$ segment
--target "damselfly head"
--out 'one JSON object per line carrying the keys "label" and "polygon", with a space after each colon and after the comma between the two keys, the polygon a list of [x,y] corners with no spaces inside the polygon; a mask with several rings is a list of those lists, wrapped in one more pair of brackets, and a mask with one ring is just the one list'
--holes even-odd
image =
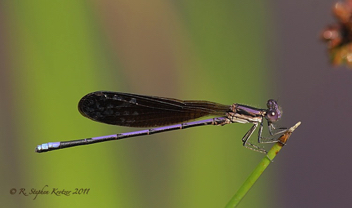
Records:
{"label": "damselfly head", "polygon": [[282,116],[282,112],[281,108],[277,103],[275,100],[271,99],[269,101],[268,99],[267,105],[268,109],[267,109],[265,117],[268,122],[270,123],[274,123],[278,121],[281,117]]}

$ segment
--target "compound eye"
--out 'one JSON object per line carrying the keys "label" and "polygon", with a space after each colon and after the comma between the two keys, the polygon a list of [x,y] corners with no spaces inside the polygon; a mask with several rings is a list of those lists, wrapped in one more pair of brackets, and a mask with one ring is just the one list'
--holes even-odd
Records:
{"label": "compound eye", "polygon": [[267,101],[267,105],[268,109],[278,108],[277,107],[278,105],[276,101],[272,99],[271,99]]}
{"label": "compound eye", "polygon": [[268,112],[267,110],[266,119],[271,123],[273,123],[277,121],[278,119],[279,121],[280,116],[276,111],[270,110]]}

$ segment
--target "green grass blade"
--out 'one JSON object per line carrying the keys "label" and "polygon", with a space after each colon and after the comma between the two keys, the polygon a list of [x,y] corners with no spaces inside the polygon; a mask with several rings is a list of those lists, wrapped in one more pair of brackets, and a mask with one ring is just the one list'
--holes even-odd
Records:
{"label": "green grass blade", "polygon": [[290,136],[295,129],[302,123],[300,122],[299,122],[285,132],[284,134],[280,136],[279,140],[280,142],[275,143],[268,153],[261,161],[255,169],[240,188],[239,189],[226,206],[225,208],[232,208],[237,206],[242,199],[258,179],[260,176],[269,165],[271,162],[276,156],[287,141]]}

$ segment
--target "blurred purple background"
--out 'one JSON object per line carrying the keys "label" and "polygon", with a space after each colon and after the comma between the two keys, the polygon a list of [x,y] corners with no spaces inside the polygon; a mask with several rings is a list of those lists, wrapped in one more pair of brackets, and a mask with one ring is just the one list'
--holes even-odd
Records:
{"label": "blurred purple background", "polygon": [[352,181],[350,177],[352,173],[351,163],[352,153],[351,148],[352,144],[350,127],[352,122],[351,110],[352,104],[352,69],[343,66],[333,67],[329,65],[326,45],[318,40],[320,33],[327,25],[336,22],[331,12],[333,4],[337,1],[271,1],[274,7],[277,44],[275,56],[275,67],[279,75],[278,84],[284,108],[284,121],[291,120],[300,120],[302,123],[280,158],[280,167],[276,171],[281,171],[280,176],[281,183],[279,191],[279,195],[284,207],[348,207],[350,203]]}

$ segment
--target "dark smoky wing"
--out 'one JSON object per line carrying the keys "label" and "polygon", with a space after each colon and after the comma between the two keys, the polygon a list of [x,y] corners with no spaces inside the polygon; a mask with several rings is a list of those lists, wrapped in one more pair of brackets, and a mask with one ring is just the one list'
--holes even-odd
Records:
{"label": "dark smoky wing", "polygon": [[169,98],[139,95],[134,94],[114,92],[99,91],[88,94],[81,99],[78,106],[80,113],[84,116],[96,121],[104,123],[123,126],[140,127],[150,127],[168,125],[174,124],[196,119],[204,116],[215,115],[225,116],[225,112],[229,110],[229,106],[219,104],[205,101],[185,101]]}

